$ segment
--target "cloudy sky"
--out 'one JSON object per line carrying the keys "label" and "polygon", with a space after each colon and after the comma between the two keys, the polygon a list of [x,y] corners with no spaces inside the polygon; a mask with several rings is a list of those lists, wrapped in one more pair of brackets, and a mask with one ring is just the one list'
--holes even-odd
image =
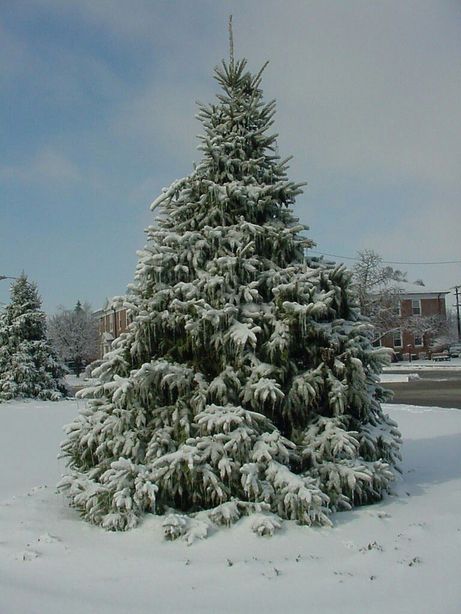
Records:
{"label": "cloudy sky", "polygon": [[[23,269],[37,282],[47,312],[87,299],[96,309],[107,297],[123,293],[133,276],[137,249],[144,247],[144,228],[151,222],[150,203],[170,182],[189,173],[198,157],[196,136],[201,130],[196,118],[196,100],[211,101],[217,90],[212,74],[215,65],[228,54],[227,16],[233,13],[236,56],[245,56],[255,71],[269,58],[263,84],[266,100],[277,98],[276,128],[281,156],[293,155],[290,178],[309,183],[297,204],[297,212],[320,252],[353,258],[359,249],[372,248],[389,261],[412,262],[461,261],[461,3],[457,0],[283,0],[224,1],[210,0],[0,0],[0,275],[18,275]],[[461,264],[395,265],[437,291],[461,282],[461,268]],[[8,282],[0,280],[0,301],[8,301]]]}

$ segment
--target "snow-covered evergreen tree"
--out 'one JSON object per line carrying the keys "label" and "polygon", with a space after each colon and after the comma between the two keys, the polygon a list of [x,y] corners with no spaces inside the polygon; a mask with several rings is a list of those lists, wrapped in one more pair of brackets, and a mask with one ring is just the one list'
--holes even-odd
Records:
{"label": "snow-covered evergreen tree", "polygon": [[[145,512],[178,511],[205,514],[214,524],[228,524],[244,513],[261,512],[264,517],[253,524],[258,533],[272,532],[283,517],[304,524],[329,524],[329,512],[377,500],[388,490],[399,455],[399,434],[395,424],[380,410],[385,394],[377,380],[385,355],[372,348],[352,292],[350,274],[344,267],[304,258],[304,251],[314,243],[302,235],[304,229],[290,210],[302,188],[287,178],[287,162],[277,157],[275,136],[270,133],[276,104],[262,102],[261,75],[248,72],[245,61],[230,61],[216,69],[216,78],[222,90],[215,104],[200,107],[202,160],[190,175],[171,184],[151,206],[160,211],[156,224],[148,228],[148,244],[140,254],[136,274],[127,302],[133,322],[95,373],[101,383],[83,393],[90,401],[68,429],[62,448],[70,469],[60,484],[85,519],[111,530],[134,527]],[[171,538],[184,533],[189,516],[169,516],[164,526]]]}
{"label": "snow-covered evergreen tree", "polygon": [[41,302],[35,284],[29,282],[24,273],[12,284],[10,302],[0,316],[0,401],[20,397],[37,397],[41,399],[58,400],[66,391],[62,379],[65,372],[57,358],[47,338],[46,315],[41,309]]}

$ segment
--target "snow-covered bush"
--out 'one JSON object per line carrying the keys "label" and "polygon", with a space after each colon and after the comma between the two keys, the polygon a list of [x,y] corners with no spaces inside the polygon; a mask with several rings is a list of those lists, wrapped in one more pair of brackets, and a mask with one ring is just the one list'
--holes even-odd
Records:
{"label": "snow-covered bush", "polygon": [[302,188],[287,178],[287,163],[277,156],[275,136],[270,134],[276,103],[263,103],[260,71],[255,77],[247,71],[246,61],[231,60],[215,70],[222,91],[216,103],[200,107],[202,160],[190,175],[166,188],[151,207],[161,211],[156,223],[148,228],[148,243],[140,254],[134,283],[126,299],[132,322],[95,373],[99,384],[82,392],[89,400],[87,406],[69,427],[62,447],[69,469],[61,484],[85,519],[110,529],[130,528],[146,513],[180,512],[167,518],[164,531],[171,539],[186,534],[191,516],[204,512],[215,526],[228,525],[246,513],[262,513],[253,526],[257,534],[273,533],[283,517],[304,524],[330,524],[329,512],[378,499],[388,490],[399,455],[399,434],[394,423],[382,413],[380,402],[387,398],[376,377],[387,356],[370,345],[367,323],[362,319],[351,290],[351,274],[343,267],[303,256],[306,248],[314,245],[290,210]]}
{"label": "snow-covered bush", "polygon": [[41,303],[35,284],[29,282],[26,275],[22,274],[11,286],[11,301],[0,315],[0,401],[20,397],[33,397],[57,401],[66,391],[63,379],[65,372],[47,338],[45,313],[40,309]]}

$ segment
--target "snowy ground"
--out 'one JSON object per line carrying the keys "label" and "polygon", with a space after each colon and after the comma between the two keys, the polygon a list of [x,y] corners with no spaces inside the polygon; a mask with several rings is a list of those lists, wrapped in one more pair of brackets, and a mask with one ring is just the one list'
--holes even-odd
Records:
{"label": "snowy ground", "polygon": [[62,467],[55,457],[63,425],[71,420],[83,401],[66,401],[57,403],[17,402],[0,404],[0,613],[5,614],[98,614],[210,612],[217,613],[263,612],[367,614],[411,613],[458,614],[461,610],[461,589],[459,579],[461,559],[461,411],[403,406],[387,406],[389,413],[399,422],[404,438],[403,474],[392,496],[379,504],[336,515],[334,529],[311,529],[286,523],[282,532],[271,538],[259,538],[250,531],[248,519],[189,547],[183,542],[164,542],[160,519],[152,517],[137,529],[127,533],[108,533],[82,522],[54,488]]}
{"label": "snowy ground", "polygon": [[384,368],[384,373],[389,373],[395,371],[404,371],[408,370],[413,371],[424,370],[440,370],[447,369],[453,371],[461,371],[461,358],[451,358],[450,360],[444,361],[422,360],[410,361],[403,361],[394,363]]}
{"label": "snowy ground", "polygon": [[437,376],[442,375],[446,371],[461,371],[461,358],[454,358],[447,361],[440,361],[440,362],[428,360],[409,361],[394,363],[384,368],[383,372],[380,377],[380,381],[384,384],[389,383],[397,383],[413,381],[419,378],[418,372],[436,372]]}
{"label": "snowy ground", "polygon": [[78,378],[75,374],[67,374],[65,377],[65,381],[71,393],[73,393],[83,387],[89,386],[94,384],[97,380],[88,377],[87,378],[83,372]]}
{"label": "snowy ground", "polygon": [[382,373],[380,376],[380,380],[382,384],[389,383],[397,383],[413,381],[420,379],[420,376],[416,373],[397,373],[391,372],[393,373]]}

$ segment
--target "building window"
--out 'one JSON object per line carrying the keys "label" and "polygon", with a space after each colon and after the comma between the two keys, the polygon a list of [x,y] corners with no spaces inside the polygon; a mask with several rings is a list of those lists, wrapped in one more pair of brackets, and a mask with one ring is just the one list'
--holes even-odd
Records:
{"label": "building window", "polygon": [[403,344],[402,343],[402,338],[401,331],[397,331],[393,333],[393,344],[394,348],[401,348]]}
{"label": "building window", "polygon": [[421,303],[419,299],[414,299],[410,302],[412,302],[412,315],[421,315]]}
{"label": "building window", "polygon": [[422,335],[416,334],[414,336],[414,346],[423,346],[423,339]]}

